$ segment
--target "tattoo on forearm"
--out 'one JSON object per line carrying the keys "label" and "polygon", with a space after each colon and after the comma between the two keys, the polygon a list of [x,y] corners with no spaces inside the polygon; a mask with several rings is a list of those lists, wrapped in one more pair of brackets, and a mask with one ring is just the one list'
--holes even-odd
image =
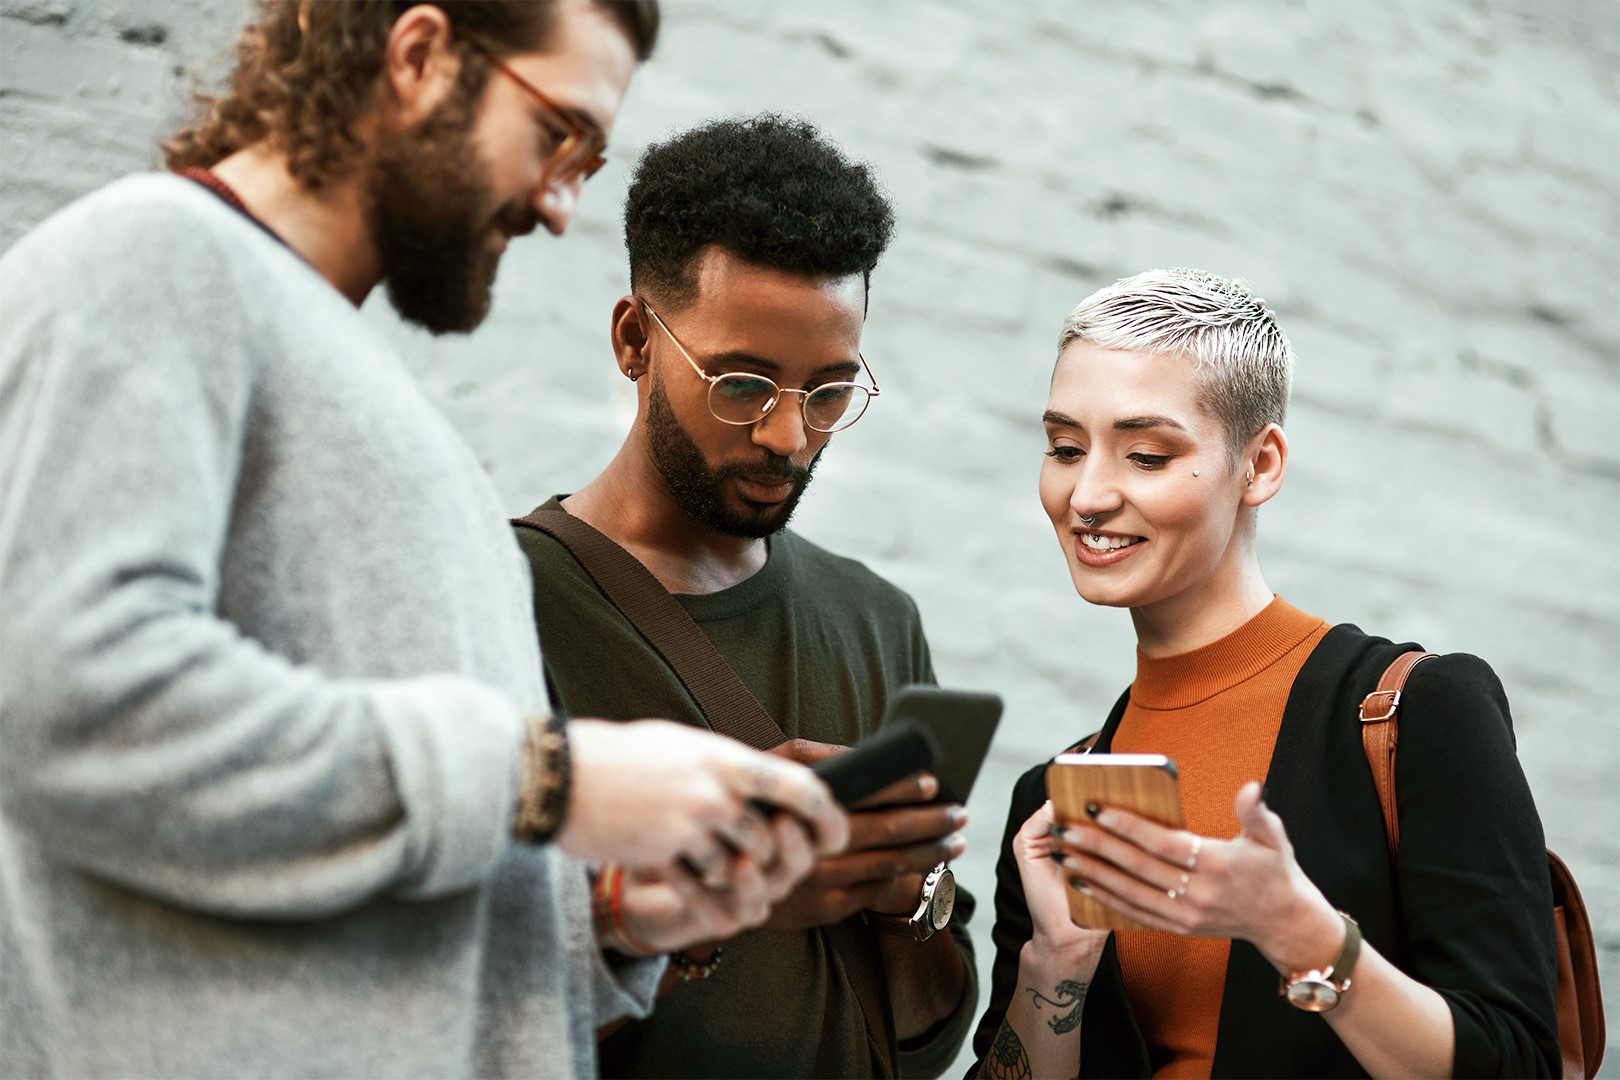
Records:
{"label": "tattoo on forearm", "polygon": [[1010,1024],[1004,1021],[995,1038],[990,1051],[985,1060],[980,1076],[993,1080],[1027,1080],[1032,1077],[1031,1066],[1023,1044]]}
{"label": "tattoo on forearm", "polygon": [[1050,1006],[1055,1010],[1068,1009],[1061,1015],[1050,1017],[1047,1021],[1052,1030],[1059,1035],[1067,1034],[1080,1026],[1084,1001],[1089,984],[1081,981],[1065,980],[1058,983],[1054,991],[1057,999],[1049,998],[1034,987],[1026,988],[1032,996],[1032,1003],[1037,1011],[1043,1011],[1043,1006]]}

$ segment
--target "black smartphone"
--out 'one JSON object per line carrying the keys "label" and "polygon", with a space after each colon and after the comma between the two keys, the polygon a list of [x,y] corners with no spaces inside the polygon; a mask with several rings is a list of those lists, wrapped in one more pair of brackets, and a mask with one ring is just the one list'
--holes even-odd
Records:
{"label": "black smartphone", "polygon": [[941,783],[936,801],[966,804],[991,743],[1003,710],[1002,698],[993,694],[920,685],[902,687],[889,701],[883,726],[911,726],[928,733],[936,748],[931,770]]}
{"label": "black smartphone", "polygon": [[935,768],[938,749],[934,737],[925,729],[910,721],[884,725],[846,751],[816,762],[810,767],[828,786],[837,800],[846,807],[913,773]]}
{"label": "black smartphone", "polygon": [[878,729],[845,752],[823,760],[811,767],[831,788],[845,807],[914,772],[927,769],[937,777],[941,786],[935,801],[966,804],[1002,713],[1002,699],[992,694],[915,685],[900,688],[891,698]]}

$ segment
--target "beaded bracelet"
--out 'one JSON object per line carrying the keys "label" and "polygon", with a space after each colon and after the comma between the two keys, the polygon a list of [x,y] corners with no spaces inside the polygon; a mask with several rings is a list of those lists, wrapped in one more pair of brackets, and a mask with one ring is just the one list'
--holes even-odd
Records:
{"label": "beaded bracelet", "polygon": [[532,716],[527,719],[518,810],[513,829],[516,838],[535,843],[548,843],[561,828],[567,812],[571,782],[570,756],[564,716],[554,713],[548,716]]}
{"label": "beaded bracelet", "polygon": [[680,951],[669,953],[669,968],[684,982],[690,982],[706,980],[719,968],[724,952],[723,946],[716,946],[710,956],[705,961],[697,961]]}

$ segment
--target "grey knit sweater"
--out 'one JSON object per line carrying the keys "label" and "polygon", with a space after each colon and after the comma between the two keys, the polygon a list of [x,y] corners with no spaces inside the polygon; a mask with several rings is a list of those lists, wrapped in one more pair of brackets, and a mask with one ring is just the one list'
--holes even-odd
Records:
{"label": "grey knit sweater", "polygon": [[58,213],[0,258],[0,1075],[241,1076],[580,1075],[594,1071],[592,1027],[615,1014],[646,1012],[657,966],[609,972],[592,942],[583,868],[554,850],[509,844],[524,714],[545,707],[525,569],[487,475],[386,345],[311,267],[199,186],[171,176],[122,180]]}

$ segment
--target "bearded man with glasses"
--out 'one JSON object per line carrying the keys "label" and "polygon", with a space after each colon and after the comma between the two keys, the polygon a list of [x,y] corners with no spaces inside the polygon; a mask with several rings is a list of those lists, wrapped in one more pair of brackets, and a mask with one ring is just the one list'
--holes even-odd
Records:
{"label": "bearded man with glasses", "polygon": [[[357,307],[382,282],[400,316],[437,333],[477,327],[507,241],[540,226],[561,235],[658,26],[654,2],[261,0],[236,46],[236,69],[167,147],[170,172],[120,179],[42,223],[0,259],[0,864],[0,1076],[593,1076],[596,1027],[649,1006],[664,964],[605,952],[616,933],[666,949],[754,923],[846,835],[845,817],[809,769],[678,724],[566,721],[547,705],[527,596],[530,583],[489,476]],[[594,906],[586,862],[623,864],[604,905]],[[719,868],[700,882],[662,880],[677,859]],[[683,904],[652,922],[642,899],[679,889]],[[752,800],[789,810],[760,825]]]}
{"label": "bearded man with glasses", "polygon": [[[671,595],[788,740],[776,751],[808,762],[872,732],[899,685],[934,681],[928,646],[912,599],[856,561],[835,555],[786,528],[832,435],[880,409],[878,375],[861,350],[869,278],[892,234],[892,211],[866,166],[852,162],[808,124],[767,116],[711,123],[649,148],[636,168],[624,213],[631,289],[613,308],[611,336],[617,367],[637,388],[637,415],[623,444],[601,474],[571,495],[553,498],[518,529],[537,581],[535,608],[552,693],[566,711],[611,718],[669,716],[726,733],[731,726],[699,705],[660,650],[607,597],[567,545],[594,545],[630,558],[644,589]],[[940,932],[911,918],[940,877],[931,872],[963,851],[961,806],[929,804],[938,782],[918,774],[852,814],[849,851],[821,859],[808,880],[775,908],[766,927],[674,953],[654,1015],[605,1032],[599,1055],[605,1076],[937,1076],[950,1063],[972,1017],[977,994],[965,923],[972,901],[962,893],[950,925]],[[549,520],[569,541],[528,525]]]}

